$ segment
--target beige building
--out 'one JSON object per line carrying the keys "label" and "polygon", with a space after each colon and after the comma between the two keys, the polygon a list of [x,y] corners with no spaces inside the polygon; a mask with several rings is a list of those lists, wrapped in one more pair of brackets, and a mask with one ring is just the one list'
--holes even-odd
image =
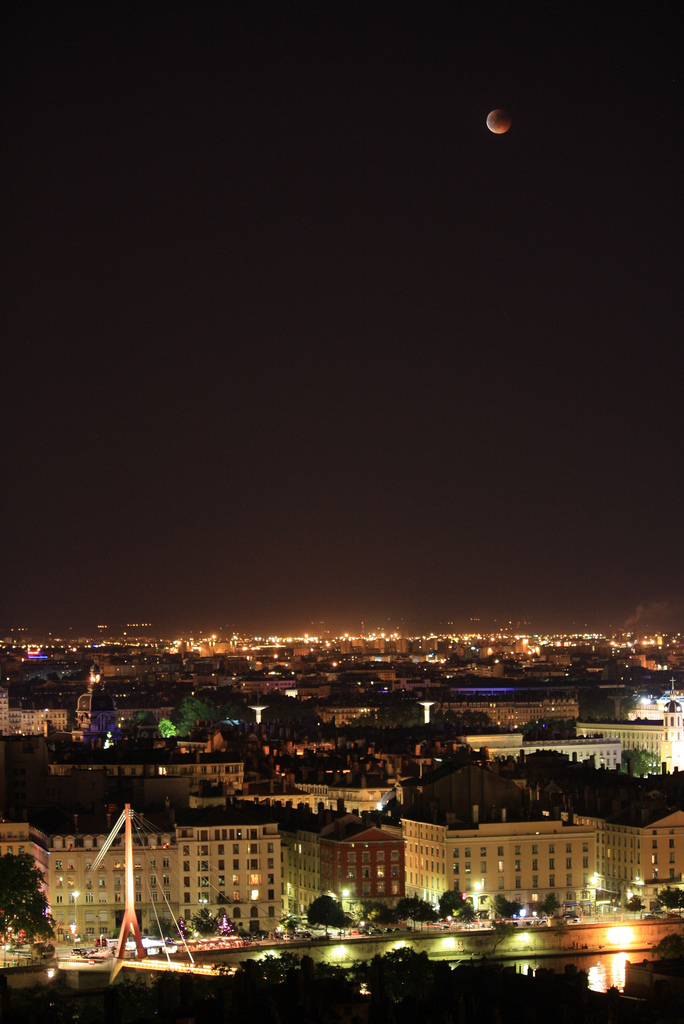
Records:
{"label": "beige building", "polygon": [[[76,815],[73,829],[50,835],[50,889],[55,931],[58,941],[69,941],[77,936],[83,941],[90,941],[99,936],[111,936],[123,918],[125,883],[125,870],[123,829],[114,841],[97,869],[93,871],[93,863],[109,835],[109,828],[105,822]],[[135,908],[142,931],[154,931],[158,920],[165,935],[174,935],[172,918],[179,913],[179,893],[174,830],[168,828],[156,834],[141,828],[134,829],[134,864]]]}
{"label": "beige building", "polygon": [[678,810],[672,813],[650,812],[641,809],[605,819],[593,817],[580,819],[595,828],[597,839],[597,871],[598,902],[607,902],[633,894],[641,896],[646,906],[652,908],[658,891],[665,885],[679,885],[684,878],[684,811]]}
{"label": "beige building", "polygon": [[596,890],[596,829],[590,824],[570,824],[557,820],[483,822],[466,827],[433,823],[410,817],[402,819],[406,867],[406,893],[437,905],[443,892],[454,889],[472,896],[476,904],[497,895],[520,902],[531,912],[552,892],[562,904],[594,903]]}
{"label": "beige building", "polygon": [[[58,708],[36,709],[10,706],[7,710],[5,726],[7,735],[41,735],[49,728],[59,731],[66,731],[69,715],[68,709]],[[2,710],[0,707],[0,725],[3,718]],[[1,731],[5,732],[5,727]]]}
{"label": "beige building", "polygon": [[176,837],[180,891],[180,912],[186,920],[203,907],[215,914],[224,909],[234,925],[248,931],[271,931],[279,922],[282,915],[281,885],[284,881],[284,869],[281,863],[281,841],[276,820],[250,810],[243,805],[233,808],[214,807],[208,810],[193,810],[177,812]]}
{"label": "beige building", "polygon": [[321,894],[320,881],[320,853],[319,836],[320,826],[316,825],[310,829],[304,828],[291,829],[281,826],[283,875],[282,885],[283,915],[305,915],[311,903]]}
{"label": "beige building", "polygon": [[536,698],[525,701],[511,700],[494,700],[482,698],[465,697],[438,704],[434,710],[462,712],[466,711],[479,713],[487,716],[492,725],[505,729],[520,728],[531,722],[542,721],[579,719],[579,708],[577,698],[567,696],[552,698],[548,697]]}
{"label": "beige building", "polygon": [[6,736],[10,734],[9,709],[9,700],[7,690],[0,690],[0,735]]}

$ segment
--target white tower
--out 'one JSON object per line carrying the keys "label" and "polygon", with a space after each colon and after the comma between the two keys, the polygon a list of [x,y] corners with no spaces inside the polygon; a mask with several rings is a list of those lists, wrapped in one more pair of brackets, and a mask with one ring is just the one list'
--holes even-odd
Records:
{"label": "white tower", "polygon": [[256,705],[250,705],[249,708],[255,711],[256,717],[256,723],[257,725],[261,724],[261,717],[263,710],[266,710],[267,706],[258,704]]}
{"label": "white tower", "polygon": [[435,702],[431,701],[420,701],[419,703],[424,709],[424,723],[429,725],[430,721],[430,709]]}

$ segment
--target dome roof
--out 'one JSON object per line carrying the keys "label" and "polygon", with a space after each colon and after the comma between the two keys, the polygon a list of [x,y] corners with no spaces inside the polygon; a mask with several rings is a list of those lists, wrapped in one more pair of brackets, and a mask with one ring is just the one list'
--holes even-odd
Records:
{"label": "dome roof", "polygon": [[105,711],[115,712],[115,707],[113,699],[110,695],[101,691],[95,690],[83,694],[79,697],[77,705],[77,711],[95,713]]}
{"label": "dome roof", "polygon": [[666,709],[667,713],[681,713],[682,709],[681,705],[673,699],[668,704]]}

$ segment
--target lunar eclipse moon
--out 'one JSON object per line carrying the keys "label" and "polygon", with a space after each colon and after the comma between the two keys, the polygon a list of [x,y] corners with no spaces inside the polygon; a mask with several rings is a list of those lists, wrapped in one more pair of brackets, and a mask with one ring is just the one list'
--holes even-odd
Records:
{"label": "lunar eclipse moon", "polygon": [[486,123],[490,131],[497,134],[501,134],[507,132],[511,125],[511,119],[509,114],[503,109],[495,109],[488,114]]}

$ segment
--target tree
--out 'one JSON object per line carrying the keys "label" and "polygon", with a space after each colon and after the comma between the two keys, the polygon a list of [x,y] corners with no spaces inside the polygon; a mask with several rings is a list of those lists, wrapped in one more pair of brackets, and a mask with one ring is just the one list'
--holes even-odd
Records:
{"label": "tree", "polygon": [[280,919],[282,920],[280,922],[281,927],[285,929],[291,937],[295,934],[297,925],[297,921],[292,915],[287,915]]}
{"label": "tree", "polygon": [[463,907],[464,901],[462,894],[459,890],[454,889],[446,891],[441,895],[439,903],[439,909],[440,913],[443,918],[450,916],[455,917],[459,915]]}
{"label": "tree", "polygon": [[217,920],[206,907],[202,907],[191,917],[191,924],[194,930],[203,936],[215,934],[218,929],[218,924]]}
{"label": "tree", "polygon": [[551,917],[556,916],[561,907],[561,905],[555,893],[551,892],[546,896],[541,905],[541,909],[547,916]]}
{"label": "tree", "polygon": [[37,867],[33,857],[25,853],[14,854],[8,853],[0,858],[0,933],[8,940],[10,933],[16,937],[22,930],[30,941],[36,938],[49,939],[54,936],[47,898],[43,888],[43,875]]}
{"label": "tree", "polygon": [[328,895],[321,895],[314,900],[308,908],[307,917],[308,924],[313,927],[318,926],[325,926],[327,936],[329,927],[341,929],[346,927],[349,920],[340,902]]}
{"label": "tree", "polygon": [[658,893],[656,901],[658,905],[670,910],[684,907],[684,890],[670,886],[666,886]]}
{"label": "tree", "polygon": [[359,915],[359,920],[366,920],[381,925],[388,925],[396,922],[396,912],[387,904],[380,901],[362,900],[360,904]]}
{"label": "tree", "polygon": [[185,696],[171,714],[170,719],[176,728],[176,735],[187,736],[198,723],[205,720],[216,721],[219,716],[216,706],[212,703],[195,696]]}
{"label": "tree", "polygon": [[676,933],[672,933],[664,937],[660,942],[653,946],[653,950],[660,958],[679,958],[684,956],[684,936]]}
{"label": "tree", "polygon": [[523,906],[517,901],[512,901],[500,894],[493,897],[493,908],[497,916],[503,918],[510,918],[518,915]]}
{"label": "tree", "polygon": [[158,731],[163,738],[167,738],[176,736],[176,726],[167,718],[162,718],[158,724]]}
{"label": "tree", "polygon": [[622,772],[628,772],[628,761],[631,760],[632,764],[632,772],[634,776],[640,777],[652,774],[660,774],[661,770],[661,763],[658,755],[643,749],[623,749],[621,756],[621,768]]}
{"label": "tree", "polygon": [[459,920],[466,924],[471,923],[476,919],[477,915],[473,903],[469,900],[465,899],[463,902],[458,914]]}
{"label": "tree", "polygon": [[275,984],[280,984],[286,979],[288,971],[292,969],[300,966],[300,958],[294,953],[288,951],[284,951],[277,956],[271,953],[267,953],[258,963],[259,968],[262,973],[264,983],[268,985]]}
{"label": "tree", "polygon": [[438,920],[438,916],[432,905],[416,897],[403,897],[396,905],[396,914],[399,919],[408,921],[411,920],[421,922]]}
{"label": "tree", "polygon": [[505,921],[496,921],[493,926],[494,934],[494,941],[491,952],[494,953],[498,945],[504,940],[516,933],[516,928],[513,923]]}
{"label": "tree", "polygon": [[555,934],[558,940],[558,948],[560,949],[562,945],[562,941],[568,931],[568,923],[562,918],[557,918],[554,926]]}
{"label": "tree", "polygon": [[407,921],[414,919],[414,913],[417,909],[421,901],[416,897],[404,897],[398,901],[395,908],[398,919],[402,921]]}
{"label": "tree", "polygon": [[640,913],[644,909],[644,905],[642,899],[638,895],[634,895],[626,902],[627,909],[635,913]]}
{"label": "tree", "polygon": [[228,916],[225,910],[217,914],[217,922],[219,934],[222,936],[227,936],[235,933],[235,928]]}
{"label": "tree", "polygon": [[421,930],[423,923],[436,922],[439,918],[439,913],[431,904],[425,901],[419,900],[418,905],[415,909],[412,917],[421,924]]}

